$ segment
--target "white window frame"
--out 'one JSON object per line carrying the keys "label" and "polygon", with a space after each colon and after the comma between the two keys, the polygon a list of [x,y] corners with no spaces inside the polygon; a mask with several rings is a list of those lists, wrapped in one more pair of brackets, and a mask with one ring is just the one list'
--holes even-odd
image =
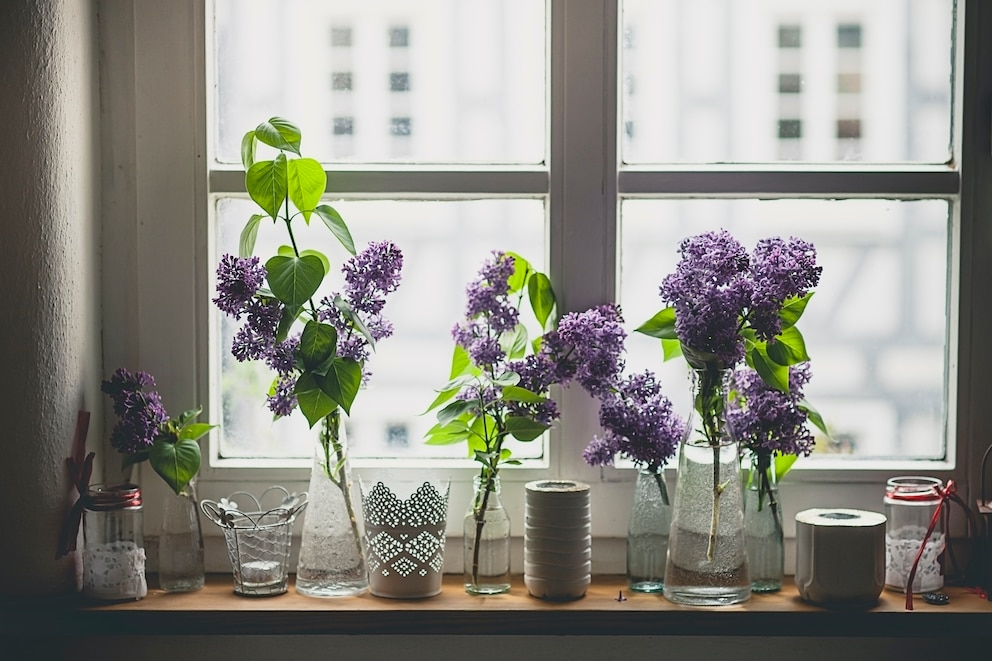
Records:
{"label": "white window frame", "polygon": [[[383,197],[395,194],[443,198],[516,192],[548,196],[548,267],[563,310],[583,309],[616,297],[618,200],[623,196],[706,197],[936,197],[954,200],[951,257],[952,279],[948,314],[949,370],[948,459],[940,462],[864,462],[855,467],[838,461],[792,471],[783,487],[788,536],[794,512],[813,506],[841,506],[880,510],[885,478],[908,471],[955,479],[967,503],[977,499],[980,459],[989,441],[982,413],[992,392],[992,343],[981,341],[992,324],[992,309],[983,298],[991,281],[992,201],[989,116],[978,100],[992,97],[992,11],[979,1],[959,0],[955,25],[957,32],[953,158],[947,166],[764,166],[618,167],[618,12],[616,0],[550,0],[549,168],[382,169],[362,168],[329,171],[335,190],[344,195]],[[209,200],[211,192],[244,190],[241,171],[214,171],[209,177],[206,129],[211,111],[206,65],[208,0],[134,1],[100,0],[103,161],[104,373],[123,365],[153,372],[169,411],[207,401],[210,303]],[[523,534],[523,482],[550,476],[583,480],[593,484],[594,573],[623,572],[623,544],[634,476],[632,470],[592,468],[581,459],[581,449],[597,428],[596,407],[585,394],[573,388],[561,394],[562,419],[550,435],[549,459],[541,467],[504,470],[504,499],[509,509],[515,538]],[[221,467],[206,461],[199,480],[201,497],[217,498],[239,489],[258,491],[272,483],[305,490],[307,468]],[[471,462],[445,472],[453,478],[448,535],[459,536],[461,504],[468,503]],[[418,479],[424,466],[387,465],[394,479]],[[354,461],[356,472],[368,479],[384,466]],[[225,571],[222,549],[208,556],[208,569]],[[151,502],[164,490],[153,477],[143,480]],[[460,553],[448,553],[446,570],[460,570]],[[158,514],[149,506],[146,526],[153,537]],[[116,470],[111,452],[104,452],[107,473]],[[112,426],[113,414],[105,404],[105,428]],[[520,552],[514,555],[514,569],[519,571]]]}

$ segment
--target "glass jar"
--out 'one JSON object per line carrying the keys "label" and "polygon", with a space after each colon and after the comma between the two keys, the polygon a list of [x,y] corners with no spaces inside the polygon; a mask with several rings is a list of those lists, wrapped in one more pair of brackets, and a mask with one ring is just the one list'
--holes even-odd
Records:
{"label": "glass jar", "polygon": [[96,599],[113,601],[143,598],[147,594],[141,489],[137,484],[126,483],[115,485],[95,485],[89,488],[83,496],[83,594]]}
{"label": "glass jar", "polygon": [[468,594],[479,595],[501,594],[509,591],[511,586],[510,573],[510,519],[500,500],[500,477],[492,476],[485,484],[478,475],[473,478],[474,493],[472,502],[465,516],[463,525],[465,589]]}
{"label": "glass jar", "polygon": [[[943,483],[937,478],[914,476],[904,476],[888,479],[884,501],[886,518],[886,561],[885,586],[896,590],[905,591],[915,558],[923,545],[931,521],[941,502],[940,488]],[[923,549],[911,590],[915,593],[926,592],[940,589],[944,584],[942,558],[945,545],[945,535],[942,522],[939,518]]]}

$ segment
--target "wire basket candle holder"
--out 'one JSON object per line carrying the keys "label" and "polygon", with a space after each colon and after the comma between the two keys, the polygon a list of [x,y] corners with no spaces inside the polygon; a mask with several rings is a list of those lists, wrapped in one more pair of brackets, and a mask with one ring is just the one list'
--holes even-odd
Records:
{"label": "wire basket candle holder", "polygon": [[[307,504],[307,493],[291,493],[279,485],[266,489],[258,499],[248,492],[236,492],[218,502],[205,499],[200,502],[201,509],[207,517],[223,530],[233,571],[234,593],[245,596],[274,596],[287,592],[292,523]],[[263,511],[262,504],[271,494],[281,494],[282,498],[278,506]],[[250,502],[253,507],[245,511],[239,508],[235,498]]]}

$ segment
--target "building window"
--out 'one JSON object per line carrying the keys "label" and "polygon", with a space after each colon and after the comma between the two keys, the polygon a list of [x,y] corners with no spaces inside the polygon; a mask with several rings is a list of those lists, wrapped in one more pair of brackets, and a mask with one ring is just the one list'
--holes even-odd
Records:
{"label": "building window", "polygon": [[860,24],[840,24],[837,30],[837,44],[839,48],[862,48],[862,29]]}
{"label": "building window", "polygon": [[352,47],[352,28],[345,26],[332,26],[331,31],[331,47]]}
{"label": "building window", "polygon": [[352,91],[353,87],[353,75],[349,72],[336,72],[332,74],[332,90],[337,91]]}
{"label": "building window", "polygon": [[800,74],[797,73],[779,74],[779,83],[778,90],[780,94],[799,94],[801,91],[802,80]]}
{"label": "building window", "polygon": [[801,27],[798,25],[780,25],[778,29],[778,47],[784,49],[799,48],[802,46],[801,33]]}
{"label": "building window", "polygon": [[783,119],[778,121],[778,139],[798,139],[802,137],[802,121],[798,119]]}
{"label": "building window", "polygon": [[392,48],[405,48],[409,47],[409,28],[405,27],[394,27],[389,29],[389,46]]}
{"label": "building window", "polygon": [[410,73],[390,73],[390,92],[405,92],[410,91]]}
{"label": "building window", "polygon": [[411,119],[408,117],[395,117],[391,119],[390,126],[390,133],[394,136],[411,136]]}
{"label": "building window", "polygon": [[333,120],[333,131],[334,135],[352,135],[354,132],[353,117],[335,117]]}
{"label": "building window", "polygon": [[846,120],[838,120],[836,134],[837,139],[861,139],[861,121],[857,119],[848,119]]}

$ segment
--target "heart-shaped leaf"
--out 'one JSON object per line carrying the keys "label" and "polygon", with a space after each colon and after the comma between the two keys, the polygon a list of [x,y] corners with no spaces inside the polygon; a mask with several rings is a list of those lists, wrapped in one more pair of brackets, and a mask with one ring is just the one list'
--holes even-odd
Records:
{"label": "heart-shaped leaf", "polygon": [[277,149],[289,151],[298,155],[300,154],[301,131],[297,126],[288,120],[280,117],[272,117],[266,122],[259,124],[254,131],[255,137],[262,142]]}
{"label": "heart-shaped leaf", "polygon": [[288,191],[287,176],[287,161],[284,153],[280,153],[274,160],[257,162],[248,169],[245,180],[247,190],[250,196],[271,218],[276,219],[279,210],[286,199]]}
{"label": "heart-shaped leaf", "polygon": [[266,263],[267,279],[273,293],[286,307],[298,307],[306,303],[319,287],[324,276],[324,269],[321,261],[318,257],[311,255],[300,257],[290,257],[278,255],[269,259]]}
{"label": "heart-shaped leaf", "polygon": [[319,162],[310,158],[302,158],[289,161],[287,167],[288,195],[290,200],[303,215],[306,222],[309,223],[310,217],[318,204],[325,190],[326,184],[326,173]]}
{"label": "heart-shaped leaf", "polygon": [[175,443],[165,439],[158,439],[151,447],[149,453],[149,462],[156,473],[162,477],[178,496],[199,470],[201,459],[200,447],[196,441],[189,439],[179,440]]}

